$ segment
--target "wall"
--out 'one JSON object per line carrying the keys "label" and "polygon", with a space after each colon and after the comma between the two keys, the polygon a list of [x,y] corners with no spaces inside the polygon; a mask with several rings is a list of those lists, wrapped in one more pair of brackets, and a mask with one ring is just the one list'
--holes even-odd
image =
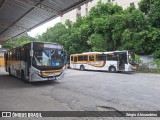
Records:
{"label": "wall", "polygon": [[153,62],[154,58],[155,59],[153,55],[138,55],[140,56],[140,60],[142,60],[142,62],[139,66],[146,68],[153,69],[157,69],[157,67]]}

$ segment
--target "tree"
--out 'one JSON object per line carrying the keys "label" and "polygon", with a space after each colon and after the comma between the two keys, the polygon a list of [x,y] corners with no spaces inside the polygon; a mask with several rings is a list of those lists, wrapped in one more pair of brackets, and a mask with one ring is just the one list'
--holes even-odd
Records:
{"label": "tree", "polygon": [[133,50],[139,54],[153,54],[160,58],[160,26],[160,20],[159,16],[160,7],[158,7],[160,4],[159,0],[142,0],[140,3],[140,9],[136,9],[135,7],[130,7],[124,10],[120,6],[109,3],[105,3],[99,2],[95,7],[91,8],[88,16],[84,17],[79,17],[74,24],[71,21],[67,20],[64,25],[60,23],[56,24],[55,26],[50,28],[44,33],[37,38],[40,40],[42,40],[59,43],[63,45],[68,54],[79,53],[85,52],[92,48],[93,51],[105,51],[122,50],[126,49],[129,50]]}
{"label": "tree", "polygon": [[152,24],[153,27],[160,28],[160,11],[159,13],[160,9],[160,1],[158,0],[142,0],[139,4],[140,10],[147,15],[149,19],[151,24]]}
{"label": "tree", "polygon": [[14,39],[9,40],[3,43],[2,46],[4,48],[12,48],[23,45],[24,44],[28,43],[32,41],[36,41],[37,39],[29,37],[30,36],[21,36],[17,37]]}
{"label": "tree", "polygon": [[139,9],[144,13],[146,14],[144,15],[148,15],[150,11],[151,7],[151,5],[153,2],[153,0],[141,0],[139,4]]}

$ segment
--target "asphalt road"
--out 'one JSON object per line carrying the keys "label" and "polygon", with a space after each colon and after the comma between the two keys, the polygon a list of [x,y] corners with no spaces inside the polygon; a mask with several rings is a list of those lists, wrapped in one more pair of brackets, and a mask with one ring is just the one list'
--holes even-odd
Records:
{"label": "asphalt road", "polygon": [[[10,76],[0,68],[0,111],[32,111],[30,110],[37,111],[85,111],[83,110],[90,111],[160,111],[160,74],[140,73],[127,74],[121,73],[114,73],[91,71],[86,71],[74,70],[70,69],[66,70],[64,80],[49,82],[25,83],[19,79]],[[90,119],[88,118],[65,118],[68,119]],[[115,118],[98,118],[101,119],[117,119]],[[119,118],[122,119],[130,119],[128,118]],[[56,119],[61,119],[60,117]],[[153,119],[158,119],[157,117]]]}

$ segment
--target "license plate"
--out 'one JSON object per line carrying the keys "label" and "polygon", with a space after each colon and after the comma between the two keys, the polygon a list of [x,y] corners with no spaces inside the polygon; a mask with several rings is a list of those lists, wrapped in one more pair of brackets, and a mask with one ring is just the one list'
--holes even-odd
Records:
{"label": "license plate", "polygon": [[50,80],[55,80],[55,77],[51,77],[53,78],[47,78]]}

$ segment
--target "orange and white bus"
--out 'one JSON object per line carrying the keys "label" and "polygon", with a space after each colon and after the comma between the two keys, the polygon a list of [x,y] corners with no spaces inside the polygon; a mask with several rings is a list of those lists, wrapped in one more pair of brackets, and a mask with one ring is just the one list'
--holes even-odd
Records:
{"label": "orange and white bus", "polygon": [[132,72],[130,71],[135,71],[136,69],[135,55],[133,51],[129,51],[125,50],[126,51],[120,51],[102,52],[88,52],[80,54],[71,54],[70,57],[70,67],[74,69],[87,70],[99,70],[112,72],[123,71]]}
{"label": "orange and white bus", "polygon": [[7,72],[9,72],[9,75],[14,76],[15,76],[24,80],[25,81],[33,82],[38,81],[42,81],[59,79],[63,76],[64,70],[64,65],[66,57],[66,55],[64,51],[63,46],[56,43],[38,42],[31,42],[21,46],[17,47],[7,51],[5,54],[5,67]]}

